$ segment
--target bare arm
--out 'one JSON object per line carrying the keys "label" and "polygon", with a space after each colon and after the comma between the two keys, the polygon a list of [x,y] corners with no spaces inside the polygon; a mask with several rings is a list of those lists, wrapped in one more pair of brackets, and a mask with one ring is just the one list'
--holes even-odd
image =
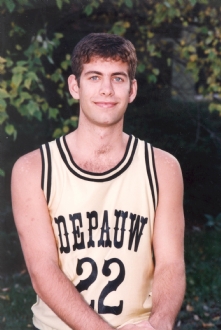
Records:
{"label": "bare arm", "polygon": [[21,243],[28,270],[31,278],[34,289],[41,299],[67,324],[73,329],[78,330],[102,330],[107,330],[112,329],[99,315],[95,313],[83,299],[74,286],[59,268],[57,249],[46,202],[40,186],[41,178],[41,163],[40,152],[37,150],[19,159],[14,166],[12,174],[12,201],[14,217]]}
{"label": "bare arm", "polygon": [[184,229],[183,200],[183,187],[182,176],[179,164],[173,156],[159,149],[155,149],[155,156],[157,173],[159,184],[159,200],[155,218],[153,243],[155,259],[156,263],[153,282],[153,288],[152,293],[153,305],[151,315],[148,321],[143,321],[137,324],[129,324],[119,329],[125,330],[172,330],[174,322],[182,303],[185,289],[184,243]]}
{"label": "bare arm", "polygon": [[149,322],[157,330],[171,330],[182,303],[185,290],[185,276],[184,253],[184,229],[183,200],[183,185],[182,176],[179,164],[173,156],[159,149],[155,149],[156,168],[159,184],[159,201],[156,213],[154,229],[154,233],[153,244],[156,263],[154,277],[152,294],[153,302],[153,306]]}

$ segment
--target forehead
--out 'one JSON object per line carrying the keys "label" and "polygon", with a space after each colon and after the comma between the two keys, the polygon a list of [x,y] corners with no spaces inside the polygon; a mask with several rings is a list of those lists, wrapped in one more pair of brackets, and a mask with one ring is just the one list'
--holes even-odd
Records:
{"label": "forehead", "polygon": [[123,72],[128,75],[128,68],[129,70],[128,64],[127,62],[123,62],[121,59],[117,60],[109,58],[92,57],[88,63],[84,63],[83,66],[82,74],[84,74],[89,71],[95,71],[100,72],[104,74],[106,73]]}

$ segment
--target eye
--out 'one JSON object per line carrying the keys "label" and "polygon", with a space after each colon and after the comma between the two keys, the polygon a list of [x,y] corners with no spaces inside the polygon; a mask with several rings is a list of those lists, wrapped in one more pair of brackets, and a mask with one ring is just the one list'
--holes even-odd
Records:
{"label": "eye", "polygon": [[122,82],[124,80],[120,77],[114,77],[114,80],[117,82]]}
{"label": "eye", "polygon": [[96,81],[100,78],[97,76],[91,76],[89,79],[93,81]]}

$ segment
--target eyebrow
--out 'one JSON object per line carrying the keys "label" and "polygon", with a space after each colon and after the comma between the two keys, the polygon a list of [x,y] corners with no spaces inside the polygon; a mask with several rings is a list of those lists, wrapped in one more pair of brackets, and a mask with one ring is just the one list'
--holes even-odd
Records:
{"label": "eyebrow", "polygon": [[[104,74],[98,71],[87,71],[85,74],[85,76],[92,74],[101,75],[101,76]],[[121,75],[127,77],[128,77],[128,73],[127,75],[125,72],[118,71],[120,72],[114,72],[110,75],[112,76]]]}

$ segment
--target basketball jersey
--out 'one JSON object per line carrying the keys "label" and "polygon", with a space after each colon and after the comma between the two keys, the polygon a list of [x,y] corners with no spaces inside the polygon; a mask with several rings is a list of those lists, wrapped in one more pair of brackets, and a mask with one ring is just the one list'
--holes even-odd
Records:
{"label": "basketball jersey", "polygon": [[[152,243],[154,220],[158,196],[158,187],[155,168],[153,150],[151,145],[132,136],[129,137],[124,156],[117,166],[103,173],[92,173],[82,169],[74,162],[64,136],[41,147],[42,163],[42,188],[46,198],[57,245],[60,266],[62,270],[92,308],[111,325],[116,328],[128,323],[134,323],[148,318],[150,314],[152,305],[152,299],[151,295],[154,266]],[[34,325],[41,330],[71,330],[64,322],[37,296],[37,303],[32,307]]]}

